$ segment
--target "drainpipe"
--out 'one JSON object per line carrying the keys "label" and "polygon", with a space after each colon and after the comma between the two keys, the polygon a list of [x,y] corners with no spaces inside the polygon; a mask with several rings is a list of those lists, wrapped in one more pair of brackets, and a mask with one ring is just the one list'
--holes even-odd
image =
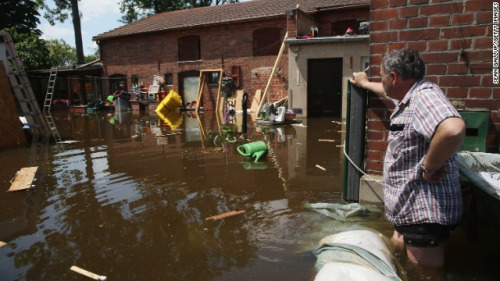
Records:
{"label": "drainpipe", "polygon": [[246,134],[247,132],[247,103],[248,95],[246,91],[243,93],[242,102],[243,115],[242,118],[242,134]]}

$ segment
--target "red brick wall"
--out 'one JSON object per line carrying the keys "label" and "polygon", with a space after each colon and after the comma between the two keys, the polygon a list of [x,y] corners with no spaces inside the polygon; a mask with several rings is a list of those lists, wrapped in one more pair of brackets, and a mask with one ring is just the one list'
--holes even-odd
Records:
{"label": "red brick wall", "polygon": [[[129,79],[127,89],[131,89],[130,77],[137,74],[146,87],[151,83],[155,74],[174,73],[174,87],[167,87],[167,92],[172,88],[179,92],[179,73],[191,70],[216,69],[223,69],[226,76],[231,74],[231,66],[241,66],[241,76],[240,89],[245,89],[249,95],[249,100],[251,101],[257,89],[264,90],[277,56],[253,56],[253,31],[259,29],[273,27],[281,29],[281,36],[277,44],[281,44],[286,31],[286,20],[284,16],[282,18],[256,22],[188,29],[171,32],[158,33],[108,40],[101,42],[101,56],[104,68],[104,76],[110,76],[114,74],[125,74]],[[200,35],[201,60],[196,62],[178,63],[178,38],[189,35]],[[276,101],[286,96],[286,88],[287,80],[279,77],[274,77],[272,81],[272,88],[269,96],[269,101]],[[215,106],[214,102],[217,95],[217,88],[207,87],[203,94],[203,104],[206,110],[212,110]],[[287,54],[286,49],[279,66],[282,70],[283,77],[288,77]]]}
{"label": "red brick wall", "polygon": [[[370,47],[371,51],[371,76],[379,77],[379,65],[384,54],[395,48],[407,47],[419,50],[427,65],[426,78],[438,84],[443,90],[450,100],[463,103],[466,109],[485,109],[492,110],[488,140],[488,152],[498,152],[498,132],[500,128],[500,120],[496,113],[500,108],[500,89],[492,81],[492,0],[372,0],[371,5]],[[371,97],[369,101],[367,144],[367,170],[372,173],[381,174],[383,157],[387,142],[387,125],[391,111],[377,98]]]}

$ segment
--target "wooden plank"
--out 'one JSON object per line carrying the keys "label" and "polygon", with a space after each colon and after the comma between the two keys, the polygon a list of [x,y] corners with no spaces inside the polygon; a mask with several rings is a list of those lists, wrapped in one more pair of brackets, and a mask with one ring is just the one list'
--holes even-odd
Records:
{"label": "wooden plank", "polygon": [[252,113],[256,113],[260,103],[262,96],[262,92],[259,88],[258,90],[256,90],[250,109]]}
{"label": "wooden plank", "polygon": [[216,105],[216,109],[217,111],[221,111],[223,110],[223,106],[221,104],[221,98],[222,100],[221,91],[223,71],[222,69],[219,70],[215,72],[219,72],[218,90],[217,95]]}
{"label": "wooden plank", "polygon": [[246,212],[244,211],[246,210],[242,210],[238,211],[232,211],[225,213],[209,217],[206,218],[206,220],[218,220],[233,216],[238,215]]}
{"label": "wooden plank", "polygon": [[95,280],[102,281],[106,280],[108,278],[105,276],[96,274],[76,266],[73,266],[69,269],[71,270],[82,275]]}
{"label": "wooden plank", "polygon": [[272,79],[274,78],[276,72],[283,53],[285,49],[285,40],[288,36],[288,32],[286,32],[278,55],[269,78],[261,100],[259,105],[257,109],[257,113],[260,111],[270,89]]}
{"label": "wooden plank", "polygon": [[316,163],[316,167],[324,171],[325,171],[327,170],[323,167],[317,164]]}
{"label": "wooden plank", "polygon": [[234,99],[235,105],[235,110],[238,112],[243,110],[242,105],[242,101],[244,90],[236,90],[236,94]]}
{"label": "wooden plank", "polygon": [[16,177],[8,191],[16,191],[20,190],[29,189],[31,186],[35,177],[38,168],[37,166],[35,167],[29,167],[21,168],[21,170],[17,173]]}
{"label": "wooden plank", "polygon": [[217,111],[219,106],[220,95],[221,89],[223,70],[224,69],[206,69],[204,70],[200,70],[200,78],[198,88],[198,94],[197,103],[195,108],[195,112],[198,114],[201,102],[203,90],[204,86],[205,86],[206,74],[217,72],[219,73],[219,80],[217,97],[216,102],[216,106],[215,110]]}
{"label": "wooden plank", "polygon": [[199,79],[198,92],[197,103],[195,109],[195,113],[198,114],[200,106],[200,102],[202,97],[202,94],[201,96],[204,86],[204,78],[203,71],[201,71],[200,74]]}

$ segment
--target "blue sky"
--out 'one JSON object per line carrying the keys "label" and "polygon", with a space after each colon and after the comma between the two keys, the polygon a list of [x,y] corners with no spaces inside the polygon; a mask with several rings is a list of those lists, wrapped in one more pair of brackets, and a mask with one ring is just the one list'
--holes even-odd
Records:
{"label": "blue sky", "polygon": [[[82,16],[81,22],[83,46],[85,55],[90,55],[94,53],[98,46],[92,41],[92,37],[102,33],[124,25],[124,24],[118,21],[121,17],[119,9],[119,0],[83,0],[79,2],[79,9]],[[73,27],[71,19],[69,19],[62,23],[57,22],[55,26],[51,26],[45,19],[41,18],[41,22],[39,28],[43,33],[42,39],[62,39],[71,46],[75,47],[75,43]],[[49,3],[53,3],[53,1],[46,1]],[[43,11],[40,12],[42,15]]]}

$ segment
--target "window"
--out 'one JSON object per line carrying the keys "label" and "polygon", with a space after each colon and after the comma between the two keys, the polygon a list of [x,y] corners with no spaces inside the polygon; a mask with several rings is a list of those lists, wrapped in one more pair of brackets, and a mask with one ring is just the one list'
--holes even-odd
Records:
{"label": "window", "polygon": [[213,72],[208,76],[209,84],[218,84],[219,82],[219,72]]}
{"label": "window", "polygon": [[253,56],[260,56],[277,55],[281,46],[280,29],[276,28],[266,28],[262,29],[256,30],[253,33]]}
{"label": "window", "polygon": [[200,52],[200,40],[199,36],[193,36],[195,35],[191,36],[187,36],[179,38],[178,43],[179,57],[179,61],[192,61],[199,60],[201,59]]}
{"label": "window", "polygon": [[171,73],[167,73],[169,74],[165,74],[165,84],[168,86],[172,86],[174,81],[173,80],[173,74]]}
{"label": "window", "polygon": [[112,92],[120,91],[122,90],[127,91],[127,79],[125,75],[120,74],[117,74],[110,76],[110,87]]}
{"label": "window", "polygon": [[138,75],[132,75],[131,78],[132,88],[132,92],[140,92],[139,77]]}

